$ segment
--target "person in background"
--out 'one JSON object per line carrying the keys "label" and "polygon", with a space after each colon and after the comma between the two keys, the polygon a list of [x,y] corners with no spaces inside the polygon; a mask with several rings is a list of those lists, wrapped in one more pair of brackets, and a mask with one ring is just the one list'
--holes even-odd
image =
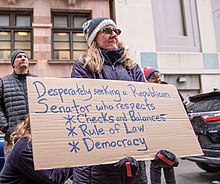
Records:
{"label": "person in background", "polygon": [[3,168],[0,174],[0,183],[3,184],[63,184],[68,178],[72,176],[72,168],[55,169],[41,170],[34,170],[33,154],[32,149],[31,131],[30,126],[30,120],[28,115],[23,122],[19,123],[15,131],[11,135],[13,146],[9,153],[7,157]]}
{"label": "person in background", "polygon": [[[144,75],[147,82],[152,83],[168,84],[167,82],[163,81],[161,81],[161,78],[160,73],[156,68],[152,67],[145,67],[144,70]],[[180,92],[178,92],[184,107],[184,108],[186,111],[187,112],[186,104],[184,103],[184,99]]]}
{"label": "person in background", "polygon": [[[172,160],[173,160],[174,164],[172,165],[167,164],[163,162],[162,163],[157,161],[157,160],[161,160],[157,157],[158,154],[157,153],[155,158],[155,159],[151,161],[150,168],[150,175],[151,183],[154,184],[161,184],[161,177],[162,173],[161,171],[163,168],[165,179],[167,184],[176,184],[175,174],[174,171],[174,167],[178,166],[178,162],[175,155],[172,153],[165,150],[165,151],[162,152],[163,155],[168,155],[166,156]],[[161,83],[160,73],[156,68],[150,67],[145,67],[143,73],[144,71],[144,75],[147,82],[152,83]],[[165,81],[164,84],[167,84]]]}
{"label": "person in background", "polygon": [[11,54],[10,58],[13,69],[13,73],[2,78],[0,78],[0,131],[5,133],[4,149],[4,153],[5,157],[6,157],[12,145],[10,138],[11,133],[14,131],[18,123],[24,120],[25,116],[28,112],[28,102],[27,91],[26,76],[34,76],[29,73],[29,59],[27,54],[22,50],[14,50]]}
{"label": "person in background", "polygon": [[160,73],[159,72],[156,68],[151,67],[148,67],[144,68],[144,75],[147,82],[152,83],[161,83]]}
{"label": "person in background", "polygon": [[[113,20],[109,18],[96,18],[88,21],[83,24],[83,30],[89,47],[85,55],[84,55],[78,60],[75,63],[72,70],[71,77],[78,78],[87,78],[100,79],[117,80],[145,82],[145,80],[141,69],[138,64],[133,61],[128,54],[128,51],[119,40],[118,37],[121,33],[121,30],[118,28]],[[147,184],[146,166],[144,161],[136,161],[133,157],[128,157],[123,159],[115,164],[96,165],[84,167],[75,167],[73,170],[73,184],[113,184],[111,183],[120,184]],[[135,171],[132,177],[128,177],[125,170],[120,168],[124,168],[126,162],[130,162],[134,166],[132,170],[134,169]]]}

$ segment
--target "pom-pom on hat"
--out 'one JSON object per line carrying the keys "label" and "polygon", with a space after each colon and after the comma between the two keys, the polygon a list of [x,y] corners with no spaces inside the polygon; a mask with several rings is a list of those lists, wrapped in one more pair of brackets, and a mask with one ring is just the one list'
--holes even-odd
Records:
{"label": "pom-pom on hat", "polygon": [[113,25],[111,26],[117,27],[115,23],[112,19],[108,18],[94,18],[96,19],[91,19],[86,22],[82,25],[83,31],[85,35],[86,40],[88,45],[91,46],[91,45],[95,38],[98,32],[104,27],[108,25]]}
{"label": "pom-pom on hat", "polygon": [[24,51],[19,49],[20,50],[14,50],[11,54],[10,58],[11,62],[12,67],[14,63],[14,61],[17,55],[21,53],[25,53],[27,55]]}
{"label": "pom-pom on hat", "polygon": [[146,79],[147,80],[153,73],[158,72],[160,72],[155,68],[151,67],[148,67],[144,68],[144,75]]}

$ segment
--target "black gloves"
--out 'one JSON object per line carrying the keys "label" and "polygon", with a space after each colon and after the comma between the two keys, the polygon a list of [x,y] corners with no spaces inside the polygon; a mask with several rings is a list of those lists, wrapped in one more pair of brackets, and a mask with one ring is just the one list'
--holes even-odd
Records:
{"label": "black gloves", "polygon": [[139,169],[139,165],[137,161],[137,160],[132,157],[126,157],[124,158],[120,160],[118,160],[120,161],[116,163],[115,166],[116,167],[120,169],[126,169],[127,175],[129,177],[136,176],[138,173]]}
{"label": "black gloves", "polygon": [[176,167],[180,164],[179,163],[175,155],[174,153],[173,155],[173,153],[166,150],[159,150],[161,151],[157,152],[153,161],[155,164],[161,167]]}

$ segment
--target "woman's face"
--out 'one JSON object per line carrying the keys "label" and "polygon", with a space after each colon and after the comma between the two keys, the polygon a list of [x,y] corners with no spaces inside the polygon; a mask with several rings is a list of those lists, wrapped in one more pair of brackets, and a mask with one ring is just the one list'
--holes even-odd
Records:
{"label": "woman's face", "polygon": [[99,31],[97,35],[95,40],[100,48],[107,50],[111,50],[118,49],[119,42],[118,40],[118,36],[121,32],[120,29],[115,28],[114,26],[109,25],[105,27]]}

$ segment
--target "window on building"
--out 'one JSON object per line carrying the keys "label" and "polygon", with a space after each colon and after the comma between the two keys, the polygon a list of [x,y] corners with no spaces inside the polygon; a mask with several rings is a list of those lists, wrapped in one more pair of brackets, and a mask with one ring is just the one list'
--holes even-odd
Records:
{"label": "window on building", "polygon": [[194,0],[152,0],[153,10],[154,23],[155,31],[155,35],[157,51],[174,52],[197,52],[201,51],[198,24],[197,16],[196,1]]}
{"label": "window on building", "polygon": [[1,10],[0,15],[0,59],[9,59],[10,57],[11,52],[16,49],[21,49],[25,51],[29,56],[31,59],[32,57],[32,26],[31,28],[32,22],[32,14],[30,13],[24,12],[26,13],[20,12],[2,12]]}
{"label": "window on building", "polygon": [[88,47],[84,36],[82,28],[82,24],[88,20],[88,15],[82,14],[65,14],[53,13],[52,16],[53,29],[52,30],[52,44],[53,42],[52,51],[52,55],[53,59],[64,60],[76,60],[82,54],[83,54]]}

